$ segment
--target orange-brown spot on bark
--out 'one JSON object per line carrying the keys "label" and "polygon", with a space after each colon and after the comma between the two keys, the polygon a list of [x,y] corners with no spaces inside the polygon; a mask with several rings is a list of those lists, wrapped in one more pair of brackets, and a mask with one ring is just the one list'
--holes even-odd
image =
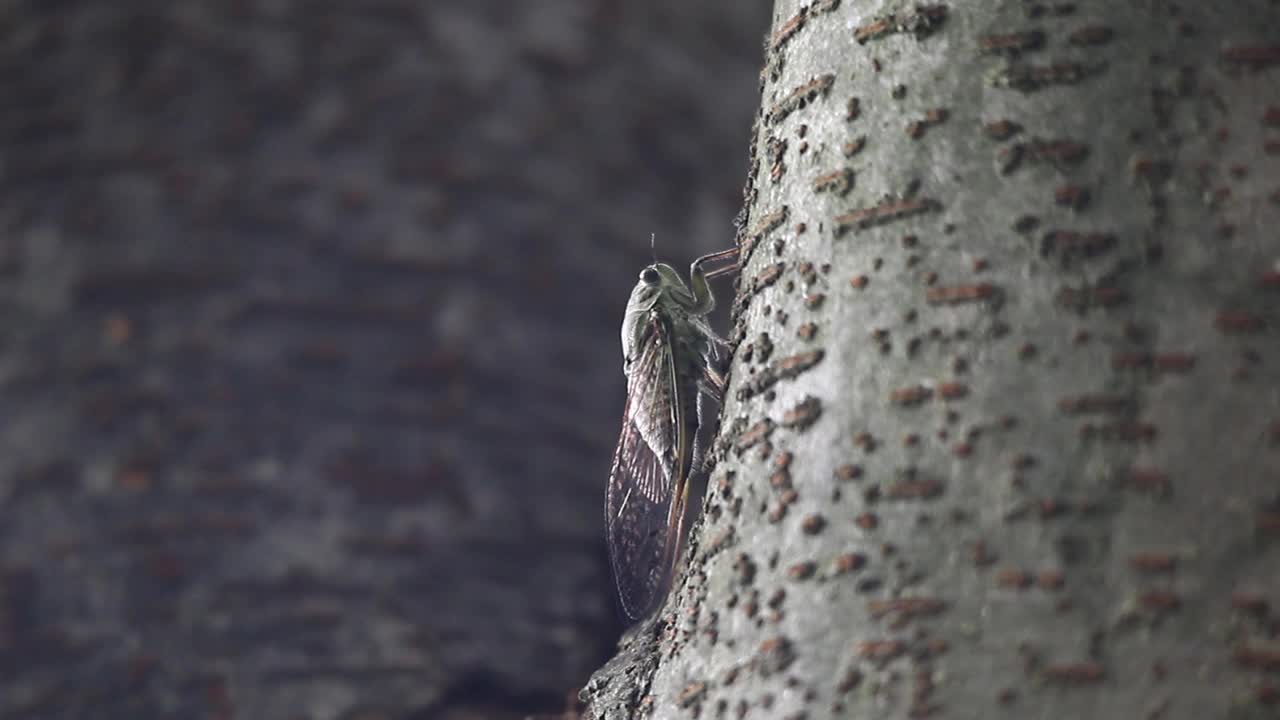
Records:
{"label": "orange-brown spot on bark", "polygon": [[1006,119],[994,121],[985,125],[984,129],[986,133],[990,138],[1001,141],[1009,138],[1021,131],[1022,127],[1016,123]]}
{"label": "orange-brown spot on bark", "polygon": [[1165,552],[1145,552],[1133,554],[1130,558],[1130,564],[1133,569],[1145,573],[1170,573],[1176,569],[1176,555]]}
{"label": "orange-brown spot on bark", "polygon": [[1062,412],[1073,415],[1103,413],[1120,413],[1129,409],[1132,404],[1132,400],[1129,396],[1116,394],[1086,394],[1082,395],[1061,397],[1058,401],[1058,407]]}
{"label": "orange-brown spot on bark", "polygon": [[780,636],[768,639],[761,643],[755,659],[761,674],[767,676],[784,670],[791,665],[797,655],[792,644],[786,637]]}
{"label": "orange-brown spot on bark", "polygon": [[1136,156],[1131,163],[1130,169],[1135,178],[1141,178],[1149,182],[1160,182],[1168,178],[1171,169],[1170,164],[1166,161],[1143,156]]}
{"label": "orange-brown spot on bark", "polygon": [[966,384],[955,382],[946,382],[938,385],[938,394],[945,400],[952,400],[962,398],[968,394],[968,388]]}
{"label": "orange-brown spot on bark", "polygon": [[866,557],[861,553],[851,552],[842,554],[836,557],[833,563],[834,569],[837,574],[845,574],[856,571],[862,568],[866,565]]}
{"label": "orange-brown spot on bark", "polygon": [[765,236],[785,223],[789,215],[789,208],[786,206],[783,207],[764,216],[760,220],[747,234],[749,244],[753,247],[755,243],[759,242]]}
{"label": "orange-brown spot on bark", "polygon": [[707,691],[707,683],[703,682],[694,682],[686,686],[678,695],[676,699],[677,703],[680,707],[687,708],[701,702]]}
{"label": "orange-brown spot on bark", "polygon": [[1154,359],[1154,364],[1156,369],[1161,372],[1178,373],[1183,373],[1188,372],[1194,368],[1195,364],[1195,356],[1190,354],[1182,353],[1166,353],[1156,355]]}
{"label": "orange-brown spot on bark", "polygon": [[856,653],[862,658],[876,662],[886,662],[904,654],[907,649],[906,643],[900,640],[890,639],[886,640],[863,641],[857,644]]}
{"label": "orange-brown spot on bark", "polygon": [[1017,55],[1022,52],[1040,48],[1044,41],[1044,32],[1037,30],[1026,31],[1003,34],[991,34],[980,36],[977,44],[982,52],[992,54]]}
{"label": "orange-brown spot on bark", "polygon": [[769,48],[770,52],[775,52],[788,42],[806,23],[808,14],[808,6],[803,6],[798,13],[790,18],[775,32],[770,41]]}
{"label": "orange-brown spot on bark", "polygon": [[1089,191],[1086,187],[1072,184],[1057,187],[1054,192],[1054,199],[1056,204],[1076,210],[1082,209],[1088,204],[1090,197]]}
{"label": "orange-brown spot on bark", "polygon": [[1065,573],[1059,569],[1048,569],[1040,572],[1037,578],[1037,584],[1042,589],[1050,591],[1055,591],[1059,590],[1064,586],[1065,580]]}
{"label": "orange-brown spot on bark", "polygon": [[816,350],[789,356],[779,362],[779,371],[786,376],[792,376],[817,364],[823,357],[823,350]]}
{"label": "orange-brown spot on bark", "polygon": [[1280,46],[1234,46],[1223,49],[1221,53],[1222,59],[1230,63],[1241,65],[1254,69],[1260,69],[1271,65],[1280,64]]}
{"label": "orange-brown spot on bark", "polygon": [[1233,660],[1240,666],[1273,672],[1280,671],[1280,646],[1246,643],[1242,643],[1236,647],[1233,653]]}
{"label": "orange-brown spot on bark", "polygon": [[1069,512],[1070,508],[1070,504],[1056,498],[1042,498],[1035,503],[1041,519],[1051,519]]}
{"label": "orange-brown spot on bark", "polygon": [[1272,511],[1262,511],[1257,514],[1256,519],[1256,527],[1258,531],[1267,534],[1280,534],[1280,512]]}
{"label": "orange-brown spot on bark", "polygon": [[1109,28],[1104,26],[1094,25],[1083,27],[1073,32],[1069,36],[1069,42],[1074,45],[1081,46],[1093,46],[1107,43],[1112,39],[1114,32]]}
{"label": "orange-brown spot on bark", "polygon": [[855,668],[850,668],[842,677],[835,687],[836,691],[841,694],[845,694],[857,688],[861,683],[863,679],[863,673]]}
{"label": "orange-brown spot on bark", "polygon": [[852,157],[858,154],[865,148],[866,142],[866,136],[861,136],[851,141],[844,144],[842,148],[842,152],[845,157]]}
{"label": "orange-brown spot on bark", "polygon": [[845,196],[854,186],[855,177],[854,170],[847,168],[843,168],[819,176],[813,182],[813,188],[815,192],[829,192],[838,196]]}
{"label": "orange-brown spot on bark", "polygon": [[890,399],[893,404],[904,406],[912,406],[920,404],[932,396],[932,391],[930,388],[920,385],[897,389],[891,392]]}
{"label": "orange-brown spot on bark", "polygon": [[1266,613],[1269,609],[1269,601],[1260,593],[1252,591],[1237,591],[1232,594],[1231,599],[1232,607],[1237,610],[1251,613],[1260,614]]}
{"label": "orange-brown spot on bark", "polygon": [[850,284],[856,289],[860,290],[865,288],[869,282],[868,276],[864,275],[857,275],[851,279]]}
{"label": "orange-brown spot on bark", "polygon": [[1055,302],[1061,307],[1081,311],[1096,307],[1114,307],[1128,301],[1128,294],[1122,289],[1111,287],[1101,287],[1084,285],[1079,287],[1065,286],[1061,288],[1055,297]]}
{"label": "orange-brown spot on bark", "polygon": [[894,21],[894,17],[890,16],[885,18],[881,18],[862,25],[856,28],[854,34],[855,40],[860,43],[864,43],[872,39],[889,34],[893,31]]}
{"label": "orange-brown spot on bark", "polygon": [[1152,363],[1152,356],[1147,352],[1116,352],[1116,354],[1111,356],[1111,366],[1117,370],[1137,370],[1150,367]]}
{"label": "orange-brown spot on bark", "polygon": [[1011,466],[1016,470],[1021,470],[1028,469],[1034,466],[1036,463],[1034,456],[1024,453],[1017,453],[1011,460]]}
{"label": "orange-brown spot on bark", "polygon": [[1146,467],[1135,467],[1130,470],[1129,477],[1131,485],[1137,490],[1144,493],[1159,496],[1166,496],[1170,492],[1171,486],[1170,479],[1166,473],[1158,469]]}
{"label": "orange-brown spot on bark", "polygon": [[843,481],[851,481],[860,478],[863,472],[860,466],[852,464],[846,464],[839,467],[835,470],[836,478]]}
{"label": "orange-brown spot on bark", "polygon": [[1220,311],[1215,320],[1215,327],[1224,333],[1247,334],[1259,332],[1264,328],[1265,322],[1259,315],[1245,311]]}
{"label": "orange-brown spot on bark", "polygon": [[891,614],[896,615],[898,620],[902,621],[940,614],[946,607],[946,603],[940,599],[928,597],[900,597],[886,600],[873,600],[868,603],[868,611],[872,617],[878,619]]}
{"label": "orange-brown spot on bark", "polygon": [[1037,161],[1065,165],[1075,164],[1083,160],[1088,154],[1089,147],[1082,143],[1070,140],[1045,140],[1037,139],[1026,143],[1026,152],[1029,159]]}
{"label": "orange-brown spot on bark", "polygon": [[785,155],[788,143],[783,139],[771,137],[767,139],[765,153],[769,169],[769,177],[775,184],[782,179],[786,172]]}
{"label": "orange-brown spot on bark", "polygon": [[897,480],[888,487],[886,494],[890,499],[928,499],[936,497],[942,493],[943,486],[940,481],[932,479]]}
{"label": "orange-brown spot on bark", "polygon": [[984,567],[993,564],[997,559],[995,554],[993,554],[985,542],[980,540],[973,543],[971,549],[970,556],[975,565],[979,567]]}
{"label": "orange-brown spot on bark", "polygon": [[823,74],[794,89],[784,99],[777,102],[771,107],[767,116],[767,122],[772,125],[781,121],[793,112],[803,108],[809,103],[828,92],[833,84],[835,78],[834,74]]}
{"label": "orange-brown spot on bark", "polygon": [[855,517],[855,523],[860,529],[867,530],[872,530],[877,528],[879,524],[879,518],[873,513],[868,512],[862,513]]}
{"label": "orange-brown spot on bark", "polygon": [[1032,582],[1032,577],[1030,573],[1016,568],[1003,568],[996,573],[995,579],[997,586],[1010,589],[1024,589],[1031,586]]}
{"label": "orange-brown spot on bark", "polygon": [[826,520],[821,514],[811,514],[803,519],[801,523],[801,528],[804,533],[810,535],[815,535],[821,532],[826,527]]}
{"label": "orange-brown spot on bark", "polygon": [[1016,64],[1008,67],[997,74],[993,79],[993,84],[998,87],[1006,87],[1025,93],[1033,92],[1047,86],[1078,83],[1091,73],[1099,71],[1101,67],[1089,68],[1079,63],[1065,62],[1047,65]]}
{"label": "orange-brown spot on bark", "polygon": [[1171,591],[1159,590],[1146,592],[1139,596],[1139,604],[1146,609],[1156,611],[1170,611],[1178,609],[1181,604],[1181,599],[1179,595]]}
{"label": "orange-brown spot on bark", "polygon": [[808,428],[821,417],[822,407],[821,403],[816,397],[808,396],[795,406],[785,411],[781,423],[785,427],[802,430]]}
{"label": "orange-brown spot on bark", "polygon": [[1095,684],[1101,681],[1105,675],[1105,670],[1101,664],[1094,662],[1086,662],[1082,663],[1052,665],[1045,668],[1044,676],[1047,680],[1061,684],[1072,685],[1084,685]]}
{"label": "orange-brown spot on bark", "polygon": [[1153,424],[1135,421],[1120,422],[1099,424],[1085,423],[1079,428],[1082,438],[1097,438],[1107,441],[1117,441],[1129,443],[1151,443],[1155,441],[1158,435],[1158,430]]}
{"label": "orange-brown spot on bark", "polygon": [[948,110],[944,108],[935,108],[927,111],[923,119],[917,120],[908,124],[907,129],[908,136],[913,139],[919,139],[928,128],[945,122],[949,116]]}
{"label": "orange-brown spot on bark", "polygon": [[1105,253],[1116,246],[1116,238],[1112,233],[1096,232],[1086,233],[1063,230],[1054,230],[1046,233],[1041,239],[1040,252],[1042,257],[1055,256],[1064,263],[1079,258],[1093,258]]}
{"label": "orange-brown spot on bark", "polygon": [[926,292],[926,301],[932,304],[958,304],[968,302],[979,301],[995,297],[997,290],[996,286],[988,283],[951,286],[938,286],[930,287]]}
{"label": "orange-brown spot on bark", "polygon": [[[914,12],[898,15],[890,14],[861,25],[855,29],[854,38],[860,44],[895,33],[913,33],[918,41],[933,33],[947,18],[947,7],[941,4],[917,6]],[[879,61],[874,61],[875,69],[879,72]]]}
{"label": "orange-brown spot on bark", "polygon": [[769,436],[773,431],[775,426],[773,422],[767,418],[760,421],[739,435],[735,443],[736,448],[740,452],[744,451],[767,440]]}
{"label": "orange-brown spot on bark", "polygon": [[805,561],[790,566],[787,570],[787,576],[794,580],[803,580],[811,578],[814,574],[816,570],[816,564],[811,561]]}
{"label": "orange-brown spot on bark", "polygon": [[753,289],[757,291],[760,289],[771,286],[779,279],[785,267],[784,263],[776,263],[768,266],[757,274],[752,280],[751,285]]}
{"label": "orange-brown spot on bark", "polygon": [[840,215],[834,218],[837,234],[842,234],[852,229],[863,229],[918,215],[939,209],[939,204],[934,200],[927,198],[914,198],[910,199],[889,200],[875,206]]}

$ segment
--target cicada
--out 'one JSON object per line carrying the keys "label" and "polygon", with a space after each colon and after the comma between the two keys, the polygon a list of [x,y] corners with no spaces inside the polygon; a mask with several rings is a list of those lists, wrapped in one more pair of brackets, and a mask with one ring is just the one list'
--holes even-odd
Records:
{"label": "cicada", "polygon": [[[706,318],[716,305],[708,280],[737,269],[737,247],[700,257],[691,264],[689,286],[671,265],[655,262],[643,269],[627,303],[621,334],[627,393],[620,438],[615,452],[606,493],[606,524],[609,553],[623,613],[633,622],[650,614],[665,596],[682,545],[690,475],[701,466],[702,452],[697,436],[704,417],[703,397],[721,401],[725,382],[719,358],[727,343],[713,331]],[[728,260],[733,263],[712,270],[711,264]]]}

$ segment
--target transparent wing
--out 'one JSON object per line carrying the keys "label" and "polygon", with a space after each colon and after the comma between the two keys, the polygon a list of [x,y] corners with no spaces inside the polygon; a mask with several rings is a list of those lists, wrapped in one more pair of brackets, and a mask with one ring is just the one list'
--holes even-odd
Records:
{"label": "transparent wing", "polygon": [[610,557],[623,611],[631,621],[639,620],[651,612],[664,595],[676,557],[686,497],[686,477],[690,439],[685,416],[684,389],[677,379],[669,330],[657,314],[649,316],[637,358],[633,359],[628,378],[628,390],[621,435],[615,453],[606,495],[606,527]]}

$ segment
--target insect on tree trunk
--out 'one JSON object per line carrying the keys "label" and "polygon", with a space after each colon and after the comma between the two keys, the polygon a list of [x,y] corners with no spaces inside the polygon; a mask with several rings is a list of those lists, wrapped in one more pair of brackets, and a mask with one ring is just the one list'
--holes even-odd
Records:
{"label": "insect on tree trunk", "polygon": [[702,519],[692,533],[686,569],[654,623],[637,629],[582,693],[596,717],[1274,718],[1280,699],[1280,219],[1280,8],[1275,2],[1204,3],[988,0],[934,4],[779,0],[766,50],[734,326],[737,343]]}

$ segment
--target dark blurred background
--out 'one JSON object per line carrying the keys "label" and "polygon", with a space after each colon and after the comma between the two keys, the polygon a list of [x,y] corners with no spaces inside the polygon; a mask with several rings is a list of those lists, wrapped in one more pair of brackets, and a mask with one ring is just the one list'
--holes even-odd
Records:
{"label": "dark blurred background", "polygon": [[728,246],[742,186],[769,0],[467,0],[4,0],[0,11],[0,718],[229,718],[304,719],[503,718],[556,710],[610,652],[619,630],[602,540],[602,496],[623,398],[618,330],[623,304],[656,232],[659,254],[683,266],[697,253]]}

